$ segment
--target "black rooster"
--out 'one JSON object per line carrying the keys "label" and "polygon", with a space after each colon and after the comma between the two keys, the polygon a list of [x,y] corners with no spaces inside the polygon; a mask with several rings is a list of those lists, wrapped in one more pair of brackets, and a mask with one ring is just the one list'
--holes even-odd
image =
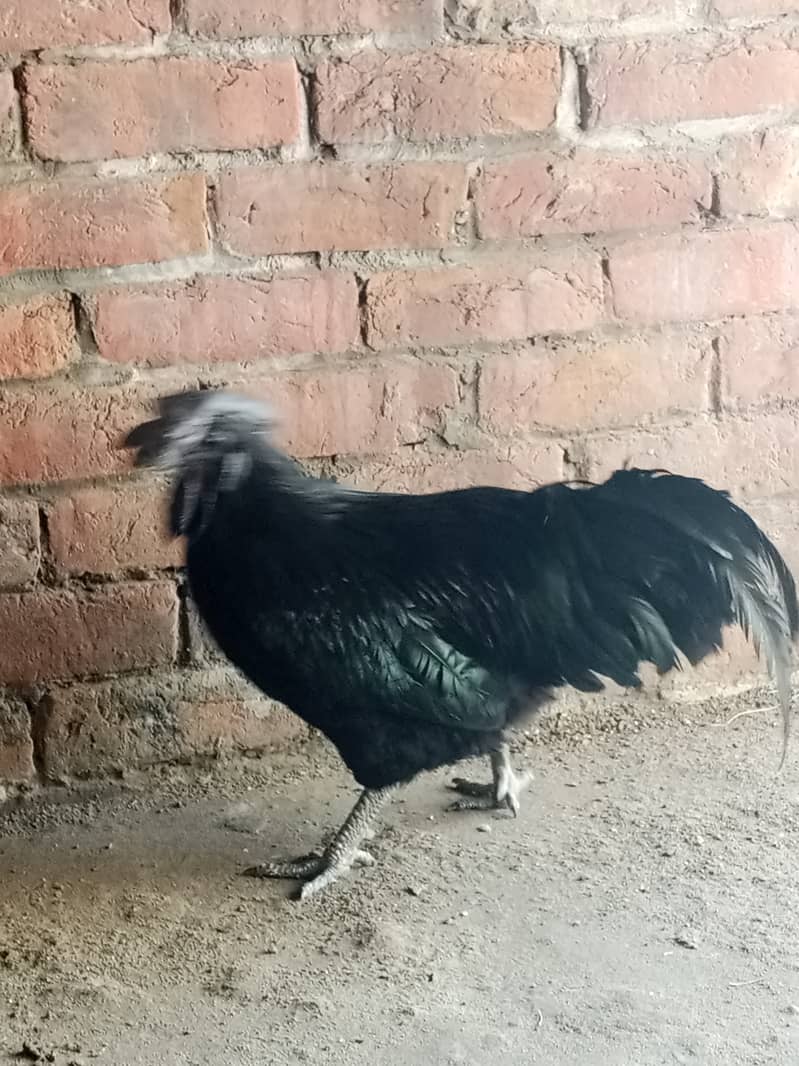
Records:
{"label": "black rooster", "polygon": [[602,690],[604,677],[624,686],[639,686],[638,664],[651,661],[661,673],[678,666],[680,652],[694,665],[721,645],[722,626],[738,622],[764,652],[777,683],[787,741],[790,719],[791,642],[799,622],[794,581],[775,547],[739,507],[700,481],[656,471],[620,470],[602,485],[554,484],[529,493],[485,487],[427,495],[380,494],[355,491],[307,477],[268,441],[271,412],[251,400],[216,391],[164,397],[158,418],[132,430],[125,445],[139,449],[137,465],[154,463],[178,473],[170,517],[172,534],[186,536],[188,581],[199,611],[222,650],[262,691],[286,705],[331,739],[364,791],[343,826],[323,854],[253,867],[253,876],[303,878],[302,898],[320,890],[353,865],[373,861],[361,847],[374,815],[394,790],[420,773],[479,754],[491,755],[492,785],[455,780],[462,808],[506,806],[515,814],[528,776],[515,773],[508,758],[507,733],[565,684],[586,692]]}

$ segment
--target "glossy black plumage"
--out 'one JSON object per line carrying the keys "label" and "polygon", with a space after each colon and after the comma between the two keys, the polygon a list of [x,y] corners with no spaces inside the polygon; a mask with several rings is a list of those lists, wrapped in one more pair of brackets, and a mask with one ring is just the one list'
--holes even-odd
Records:
{"label": "glossy black plumage", "polygon": [[773,545],[728,497],[696,480],[640,470],[619,471],[601,486],[553,485],[528,493],[486,487],[424,496],[361,493],[305,477],[264,438],[270,416],[252,403],[222,394],[203,393],[163,400],[160,419],[140,427],[128,438],[144,462],[160,462],[178,473],[171,520],[174,533],[188,538],[187,563],[191,592],[206,623],[225,654],[259,687],[327,734],[361,785],[376,789],[466,756],[496,750],[504,733],[562,684],[596,692],[605,676],[624,686],[638,685],[638,664],[651,660],[662,673],[677,665],[680,653],[694,664],[720,646],[723,626],[741,622],[763,646],[779,685],[787,725],[791,644],[799,622],[794,582]]}

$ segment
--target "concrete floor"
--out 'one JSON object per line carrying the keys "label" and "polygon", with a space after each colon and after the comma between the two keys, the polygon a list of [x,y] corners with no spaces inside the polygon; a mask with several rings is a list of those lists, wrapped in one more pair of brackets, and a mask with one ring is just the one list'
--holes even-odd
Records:
{"label": "concrete floor", "polygon": [[628,737],[596,735],[516,753],[538,773],[518,821],[501,815],[445,814],[447,774],[418,780],[388,812],[374,849],[381,862],[304,905],[287,900],[289,885],[242,879],[237,871],[260,856],[307,851],[344,815],[356,792],[327,750],[247,762],[219,762],[200,770],[167,768],[133,776],[106,795],[71,794],[6,809],[0,823],[0,1063],[32,1061],[123,1066],[283,1064],[530,1066],[663,1066],[675,1063],[728,1066],[799,1063],[799,752],[776,779],[779,745],[776,713],[742,717],[727,728],[713,726],[739,707],[721,705],[697,725],[662,722]]}

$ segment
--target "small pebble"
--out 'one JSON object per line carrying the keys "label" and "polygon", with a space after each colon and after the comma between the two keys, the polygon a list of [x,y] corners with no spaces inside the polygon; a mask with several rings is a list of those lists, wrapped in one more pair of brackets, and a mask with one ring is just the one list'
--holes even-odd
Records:
{"label": "small pebble", "polygon": [[476,831],[483,833],[491,833],[492,829],[491,825],[487,823],[482,823],[476,827]]}

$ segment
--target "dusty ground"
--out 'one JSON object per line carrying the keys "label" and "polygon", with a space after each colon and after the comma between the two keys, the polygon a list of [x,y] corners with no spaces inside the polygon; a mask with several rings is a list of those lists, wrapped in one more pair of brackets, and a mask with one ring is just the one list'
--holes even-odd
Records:
{"label": "dusty ground", "polygon": [[628,737],[598,735],[519,752],[538,772],[520,819],[444,814],[446,775],[419,780],[390,811],[375,850],[382,862],[322,898],[300,905],[286,900],[288,885],[243,879],[236,871],[265,854],[302,852],[343,815],[355,792],[325,750],[303,758],[215,764],[201,771],[160,770],[126,781],[112,796],[71,796],[60,804],[27,801],[0,820],[0,1063],[32,1061],[140,1066],[280,1064],[531,1066],[657,1066],[676,1063],[726,1066],[799,1063],[799,750],[777,780],[778,735],[773,714],[741,718],[727,728],[713,728],[736,704],[686,726],[675,718]]}

